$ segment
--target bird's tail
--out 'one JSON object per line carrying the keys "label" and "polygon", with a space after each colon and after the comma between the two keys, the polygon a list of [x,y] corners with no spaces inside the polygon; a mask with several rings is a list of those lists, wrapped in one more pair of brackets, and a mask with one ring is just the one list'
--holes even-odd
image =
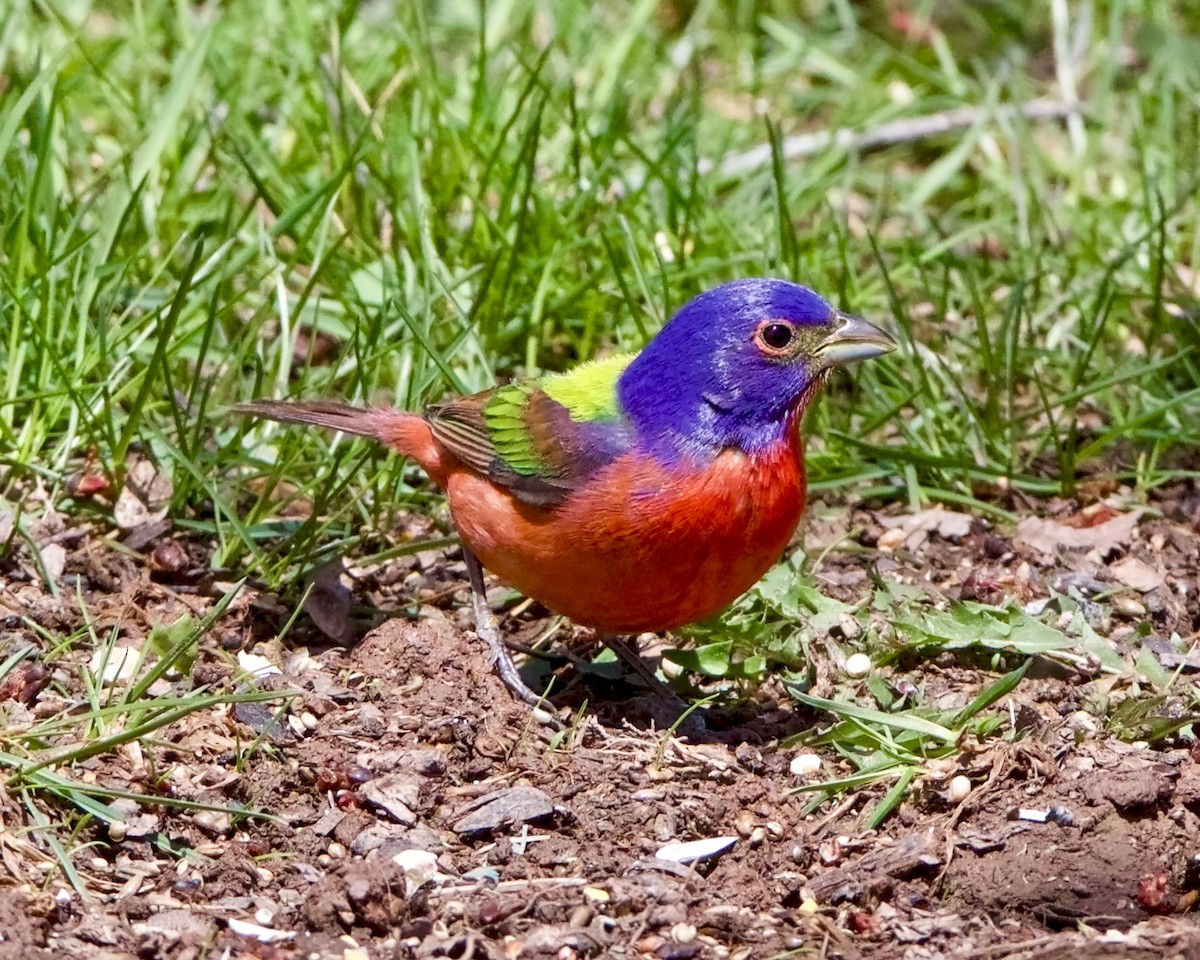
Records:
{"label": "bird's tail", "polygon": [[333,401],[285,401],[258,400],[236,405],[229,409],[234,413],[260,417],[280,422],[324,427],[346,433],[383,440],[382,426],[398,412],[379,408],[359,408]]}
{"label": "bird's tail", "polygon": [[288,423],[323,427],[380,441],[397,453],[414,459],[438,484],[443,486],[452,461],[434,438],[426,420],[419,415],[386,407],[360,408],[334,401],[287,401],[257,400],[231,407],[231,412]]}

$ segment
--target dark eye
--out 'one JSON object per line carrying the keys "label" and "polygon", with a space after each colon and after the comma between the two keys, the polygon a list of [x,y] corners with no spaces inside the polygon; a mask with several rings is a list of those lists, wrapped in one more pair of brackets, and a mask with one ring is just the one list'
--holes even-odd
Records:
{"label": "dark eye", "polygon": [[773,351],[782,351],[787,349],[793,342],[795,338],[795,330],[793,326],[787,323],[774,321],[763,324],[759,330],[759,338],[764,346]]}

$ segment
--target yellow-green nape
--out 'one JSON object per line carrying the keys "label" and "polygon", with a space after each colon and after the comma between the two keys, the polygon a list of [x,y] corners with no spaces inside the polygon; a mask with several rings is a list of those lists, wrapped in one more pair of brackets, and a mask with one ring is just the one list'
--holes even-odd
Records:
{"label": "yellow-green nape", "polygon": [[615,419],[620,415],[616,388],[618,379],[634,358],[636,354],[619,354],[584,363],[567,372],[545,376],[540,383],[542,390],[552,399],[566,408],[572,419],[578,422],[586,422]]}

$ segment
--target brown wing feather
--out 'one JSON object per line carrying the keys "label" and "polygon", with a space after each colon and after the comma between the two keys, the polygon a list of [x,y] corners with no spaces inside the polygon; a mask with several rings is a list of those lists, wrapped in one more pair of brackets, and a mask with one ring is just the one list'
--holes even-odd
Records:
{"label": "brown wing feather", "polygon": [[538,389],[530,393],[521,411],[523,428],[539,467],[536,471],[516,467],[498,450],[492,424],[487,421],[486,410],[496,391],[490,390],[432,406],[424,412],[435,438],[463,463],[484,476],[510,489],[519,499],[536,506],[554,506],[561,503],[593,474],[627,446],[624,436],[603,437],[604,428],[598,425],[584,425],[574,422],[565,408]]}
{"label": "brown wing feather", "polygon": [[460,461],[485,476],[490,476],[497,456],[483,413],[486,405],[492,394],[490,390],[469,396],[456,398],[428,407],[424,413],[437,441],[445,446]]}

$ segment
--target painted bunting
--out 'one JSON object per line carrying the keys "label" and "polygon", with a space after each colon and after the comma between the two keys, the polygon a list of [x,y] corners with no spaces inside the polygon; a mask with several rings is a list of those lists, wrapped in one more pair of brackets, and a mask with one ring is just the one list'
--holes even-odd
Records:
{"label": "painted bunting", "polygon": [[864,320],[842,313],[806,286],[761,277],[727,283],[692,299],[639,353],[612,356],[553,374],[438,403],[419,414],[384,407],[356,408],[337,403],[256,401],[234,408],[237,412],[368,436],[413,459],[445,493],[464,549],[473,592],[477,633],[488,643],[501,678],[521,698],[537,702],[513,664],[485,598],[481,565],[543,605],[605,635],[666,631],[707,617],[727,607],[781,558],[806,505],[800,420],[834,367],[886,353],[896,346],[889,334]]}

